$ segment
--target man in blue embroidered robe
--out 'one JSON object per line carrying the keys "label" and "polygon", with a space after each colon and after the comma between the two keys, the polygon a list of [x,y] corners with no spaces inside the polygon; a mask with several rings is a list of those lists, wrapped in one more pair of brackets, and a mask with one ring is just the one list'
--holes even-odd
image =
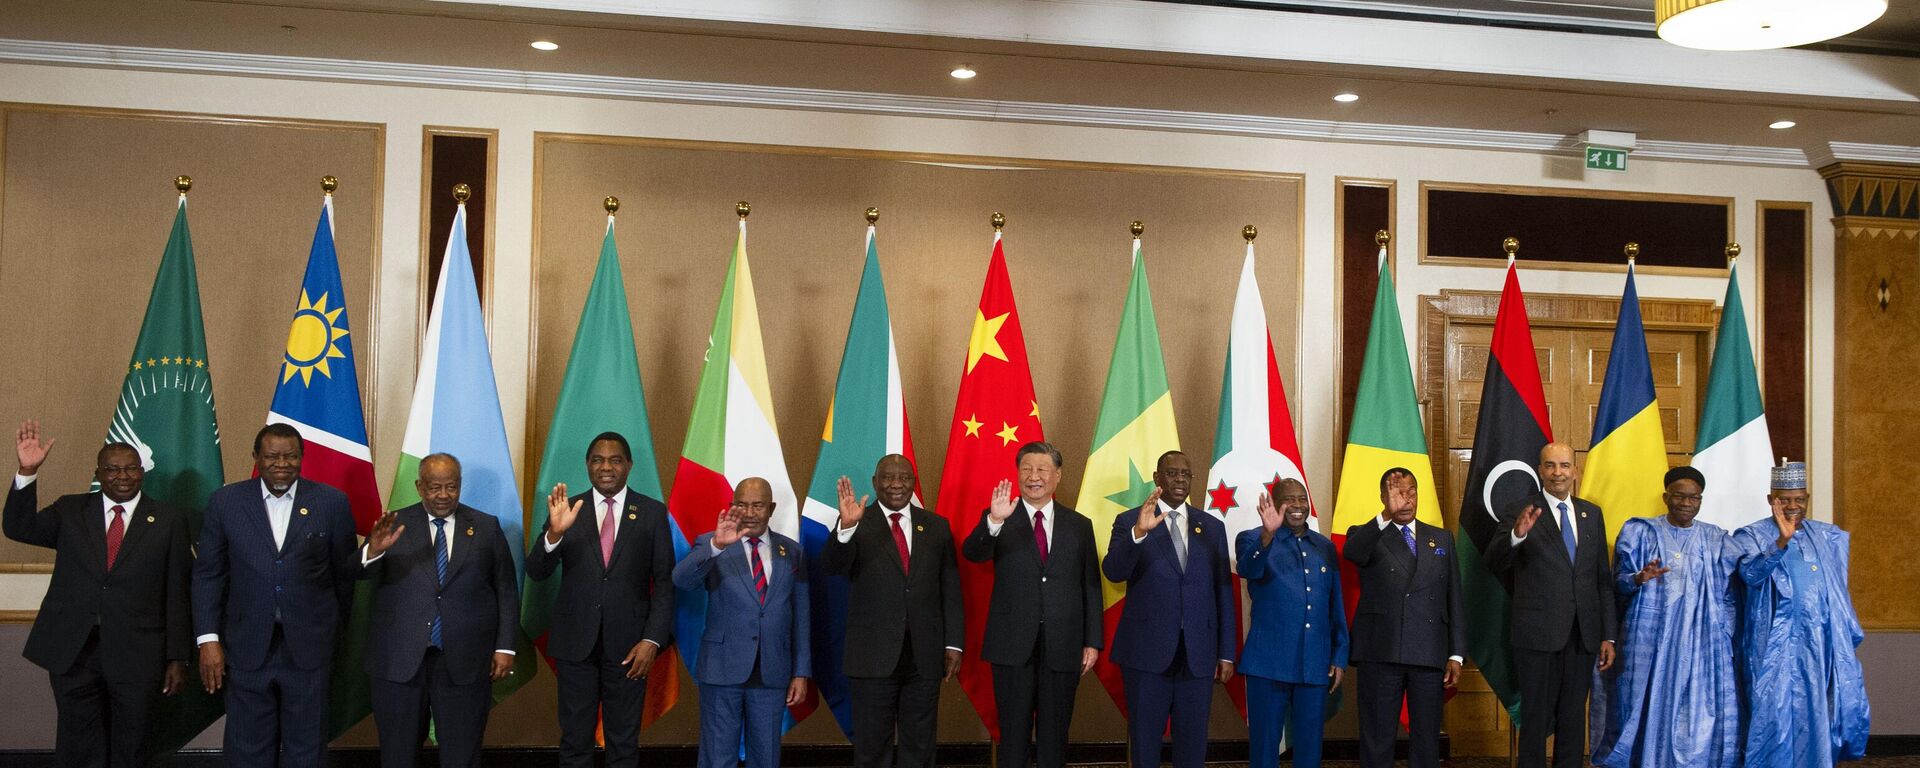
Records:
{"label": "man in blue embroidered robe", "polygon": [[1864,637],[1849,594],[1850,535],[1833,525],[1810,519],[1805,463],[1783,461],[1772,473],[1771,518],[1742,527],[1734,536],[1741,553],[1738,574],[1745,586],[1741,646],[1744,662],[1748,718],[1743,764],[1749,768],[1826,768],[1838,761],[1862,758],[1869,732],[1869,707],[1862,672],[1855,650]]}
{"label": "man in blue embroidered robe", "polygon": [[1671,469],[1665,476],[1665,517],[1628,519],[1616,543],[1615,586],[1627,610],[1621,625],[1624,638],[1618,676],[1601,673],[1610,683],[1605,707],[1596,701],[1592,714],[1596,735],[1593,763],[1604,768],[1736,768],[1739,763],[1739,703],[1732,642],[1736,613],[1731,588],[1738,554],[1724,529],[1696,520],[1706,479],[1697,469],[1682,466]]}

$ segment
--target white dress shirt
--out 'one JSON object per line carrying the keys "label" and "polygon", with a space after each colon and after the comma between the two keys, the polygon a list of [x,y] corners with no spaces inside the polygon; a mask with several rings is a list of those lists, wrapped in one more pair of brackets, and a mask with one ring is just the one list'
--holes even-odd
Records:
{"label": "white dress shirt", "polygon": [[[1167,525],[1170,535],[1181,537],[1182,543],[1190,544],[1190,538],[1185,525],[1193,520],[1193,508],[1183,502],[1180,506],[1182,525]],[[1170,514],[1175,508],[1167,504],[1163,499],[1156,503],[1162,516]],[[1144,541],[1145,535],[1132,537],[1133,543],[1138,544]]]}
{"label": "white dress shirt", "polygon": [[[103,526],[110,527],[114,517],[111,511],[114,506],[121,506],[127,516],[122,522],[124,530],[132,525],[132,515],[142,499],[142,494],[138,492],[127,502],[115,502],[103,496],[103,505],[100,511],[103,521]],[[13,489],[23,489],[37,480],[37,473],[33,475],[16,474]]]}
{"label": "white dress shirt", "polygon": [[[1052,499],[1037,510],[1032,509],[1023,498],[1015,502],[1019,508],[1028,512],[1030,524],[1036,515],[1045,515],[1040,525],[1048,545],[1048,552],[1053,551],[1052,543],[1055,519],[1054,510],[1055,503]],[[1004,522],[996,523],[989,518],[988,523],[988,531],[990,536],[997,537],[1004,526]]]}
{"label": "white dress shirt", "polygon": [[[581,514],[593,513],[598,524],[604,524],[608,507],[606,503],[610,497],[612,501],[614,533],[617,540],[618,531],[627,495],[627,490],[624,486],[612,497],[603,496],[596,488],[590,493],[594,508],[581,510]],[[544,551],[551,553],[558,547],[559,541],[547,542],[545,534],[541,538]],[[579,523],[576,516],[575,524]],[[598,546],[597,538],[594,545]]]}
{"label": "white dress shirt", "polygon": [[[775,580],[774,576],[777,569],[773,567],[770,548],[773,544],[770,531],[763,531],[757,535],[760,540],[758,544],[763,573],[770,589]],[[737,543],[738,546],[750,548],[745,556],[748,558],[749,572],[751,571],[752,542],[748,541],[749,537],[743,534]],[[709,545],[715,558],[719,556],[726,550],[716,545],[709,538]]]}

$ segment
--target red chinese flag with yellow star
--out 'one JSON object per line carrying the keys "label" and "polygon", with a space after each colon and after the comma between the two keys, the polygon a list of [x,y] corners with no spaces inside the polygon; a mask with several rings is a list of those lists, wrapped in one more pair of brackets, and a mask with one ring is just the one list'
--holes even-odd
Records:
{"label": "red chinese flag with yellow star", "polygon": [[[946,459],[935,510],[949,521],[958,544],[978,523],[998,482],[1016,480],[1016,453],[1023,443],[1044,439],[1030,367],[1000,238],[996,232],[987,274],[971,332],[951,424]],[[994,577],[992,563],[976,563],[958,557],[965,608],[965,648],[958,678],[993,740],[999,737],[990,666],[980,658]]]}

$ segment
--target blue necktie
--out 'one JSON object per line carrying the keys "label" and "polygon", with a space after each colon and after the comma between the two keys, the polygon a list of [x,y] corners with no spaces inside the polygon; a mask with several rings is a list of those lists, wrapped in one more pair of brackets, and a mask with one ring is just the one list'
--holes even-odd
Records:
{"label": "blue necktie", "polygon": [[1397,526],[1400,528],[1404,541],[1410,552],[1417,555],[1417,550],[1411,526]]}
{"label": "blue necktie", "polygon": [[1560,522],[1561,533],[1570,561],[1575,558],[1576,541],[1568,504],[1560,501],[1557,506],[1560,513]]}
{"label": "blue necktie", "polygon": [[[448,563],[448,555],[446,550],[445,529],[446,519],[436,517],[432,522],[434,529],[432,537],[435,564],[439,585],[444,587],[447,581]],[[430,626],[429,638],[431,646],[435,648],[442,648],[442,619],[438,605],[440,601],[436,600],[436,611]]]}

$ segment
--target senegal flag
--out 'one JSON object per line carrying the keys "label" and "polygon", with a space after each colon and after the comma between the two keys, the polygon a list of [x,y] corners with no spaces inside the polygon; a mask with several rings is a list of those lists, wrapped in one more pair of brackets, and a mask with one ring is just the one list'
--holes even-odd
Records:
{"label": "senegal flag", "polygon": [[1630,262],[1592,432],[1592,440],[1579,487],[1579,495],[1600,506],[1606,520],[1608,553],[1626,519],[1665,514],[1663,476],[1669,467],[1634,278],[1634,269]]}
{"label": "senegal flag", "polygon": [[[1178,436],[1163,357],[1139,237],[1133,238],[1132,271],[1090,451],[1077,500],[1078,510],[1091,519],[1099,557],[1105,557],[1114,520],[1129,509],[1143,505],[1154,487],[1151,476],[1161,453],[1178,449]],[[1103,579],[1104,632],[1108,649],[1123,609],[1126,585]],[[1121,670],[1103,653],[1094,670],[1122,712],[1126,711]]]}

